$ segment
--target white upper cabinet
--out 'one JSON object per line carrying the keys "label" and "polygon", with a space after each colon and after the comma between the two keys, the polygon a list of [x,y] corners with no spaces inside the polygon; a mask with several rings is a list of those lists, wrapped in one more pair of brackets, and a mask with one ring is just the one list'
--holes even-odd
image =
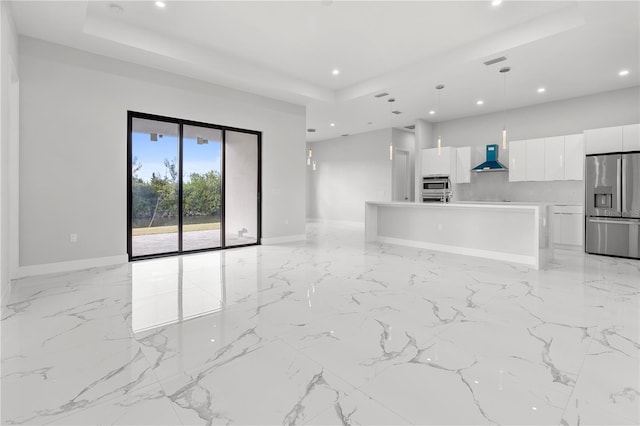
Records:
{"label": "white upper cabinet", "polygon": [[636,124],[630,125],[623,126],[623,151],[640,151],[640,124]]}
{"label": "white upper cabinet", "polygon": [[509,181],[515,182],[516,181],[526,181],[526,140],[520,140],[518,141],[511,141],[509,144]]}
{"label": "white upper cabinet", "polygon": [[548,181],[559,180],[563,180],[565,177],[565,136],[559,136],[555,137],[544,138],[544,180]]}
{"label": "white upper cabinet", "polygon": [[622,125],[617,127],[612,127],[586,130],[584,131],[585,143],[585,150],[587,155],[614,152],[619,152],[623,150],[623,129]]}
{"label": "white upper cabinet", "polygon": [[541,181],[545,180],[545,148],[544,137],[539,139],[535,139],[527,140],[526,145],[526,180],[531,181]]}
{"label": "white upper cabinet", "polygon": [[471,179],[471,147],[461,147],[456,149],[456,183],[469,183]]}
{"label": "white upper cabinet", "polygon": [[439,150],[436,148],[422,150],[422,176],[437,175],[446,175],[451,176],[453,171],[455,173],[455,153],[452,153],[452,147],[443,147]]}
{"label": "white upper cabinet", "polygon": [[560,136],[527,140],[511,141],[509,147],[509,181],[545,181],[568,180],[582,180],[584,171],[584,149],[583,134]]}
{"label": "white upper cabinet", "polygon": [[585,152],[583,136],[582,134],[578,134],[574,135],[568,135],[564,137],[564,180],[583,180],[584,176],[584,172]]}

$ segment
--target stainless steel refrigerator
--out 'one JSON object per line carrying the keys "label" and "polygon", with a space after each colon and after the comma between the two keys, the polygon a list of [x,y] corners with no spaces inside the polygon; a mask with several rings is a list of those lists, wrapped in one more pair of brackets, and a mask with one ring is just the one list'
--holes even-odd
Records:
{"label": "stainless steel refrigerator", "polygon": [[585,173],[586,195],[585,209],[586,219],[586,252],[591,253],[640,259],[640,153],[624,153],[620,154],[591,155],[586,157],[586,169]]}

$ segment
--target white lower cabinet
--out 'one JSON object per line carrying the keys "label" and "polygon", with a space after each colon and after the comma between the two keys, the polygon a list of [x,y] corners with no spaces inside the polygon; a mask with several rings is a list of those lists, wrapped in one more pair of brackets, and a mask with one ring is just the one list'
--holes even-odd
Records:
{"label": "white lower cabinet", "polygon": [[584,224],[584,209],[580,206],[553,206],[553,240],[556,245],[574,246],[574,248],[579,248],[583,246]]}

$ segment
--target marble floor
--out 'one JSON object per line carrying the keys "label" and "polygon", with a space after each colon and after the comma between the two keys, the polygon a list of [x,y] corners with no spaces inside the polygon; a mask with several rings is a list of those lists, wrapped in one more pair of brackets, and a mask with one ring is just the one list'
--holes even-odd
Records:
{"label": "marble floor", "polygon": [[640,261],[561,252],[545,271],[485,260],[397,246],[363,243],[362,227],[309,223],[307,242],[268,246],[257,246],[23,279],[14,283],[7,307],[2,312],[1,424],[103,425],[207,425],[220,424],[399,425],[406,424],[471,425],[638,425],[640,406]]}

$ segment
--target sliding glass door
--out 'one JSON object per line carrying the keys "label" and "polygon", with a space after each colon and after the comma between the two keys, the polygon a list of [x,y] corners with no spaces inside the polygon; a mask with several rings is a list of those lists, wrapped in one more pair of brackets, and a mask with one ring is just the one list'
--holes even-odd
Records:
{"label": "sliding glass door", "polygon": [[183,230],[182,236],[183,250],[186,251],[221,247],[221,237],[220,232],[222,205],[222,130],[203,127],[184,125],[183,130],[182,204]]}
{"label": "sliding glass door", "polygon": [[146,256],[161,253],[177,252],[179,248],[178,191],[178,177],[177,173],[179,150],[179,128],[178,124],[138,118],[132,120],[131,142],[132,154],[130,188],[132,199],[130,209],[132,245],[129,255],[138,256]]}
{"label": "sliding glass door", "polygon": [[261,134],[257,132],[139,113],[129,112],[128,219],[128,251],[130,260],[260,243],[260,152]]}

